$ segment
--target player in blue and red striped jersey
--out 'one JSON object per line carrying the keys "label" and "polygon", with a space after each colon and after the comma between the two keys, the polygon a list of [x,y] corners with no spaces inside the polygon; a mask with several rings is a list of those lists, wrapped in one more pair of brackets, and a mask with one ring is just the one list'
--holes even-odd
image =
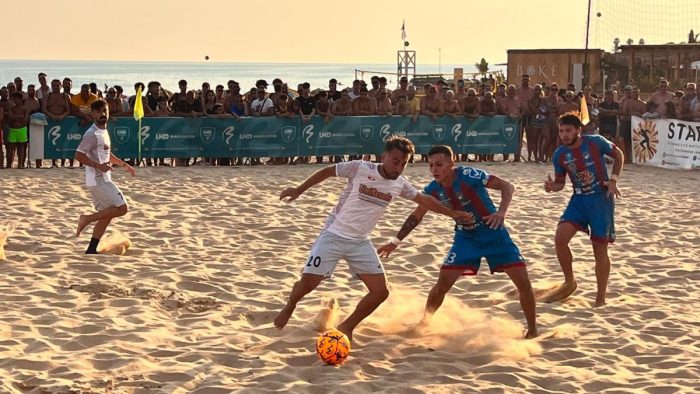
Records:
{"label": "player in blue and red striped jersey", "polygon": [[[614,218],[614,198],[621,196],[617,183],[624,163],[624,155],[620,149],[600,135],[587,135],[581,136],[582,122],[576,114],[569,113],[561,115],[558,120],[559,134],[562,144],[554,153],[553,158],[555,173],[554,180],[549,174],[544,186],[546,192],[560,192],[564,187],[567,173],[572,183],[574,193],[558,224],[555,239],[556,253],[565,278],[565,283],[544,298],[546,302],[561,300],[571,295],[577,287],[572,268],[573,257],[568,244],[577,231],[583,231],[590,234],[596,265],[595,269],[597,284],[596,306],[604,306],[610,267],[608,244],[615,241]],[[613,158],[612,176],[608,177],[605,161],[605,155]]]}
{"label": "player in blue and red striped jersey", "polygon": [[[483,256],[487,260],[491,273],[505,272],[515,284],[519,293],[520,303],[526,318],[528,327],[525,337],[532,338],[538,335],[536,324],[535,299],[524,260],[518,248],[513,242],[504,226],[505,215],[513,196],[514,188],[512,184],[502,179],[475,168],[455,165],[451,148],[447,146],[434,146],[428,153],[428,162],[434,179],[422,192],[432,196],[454,210],[469,212],[469,220],[456,220],[454,239],[452,247],[444,261],[437,282],[431,290],[427,301],[424,316],[419,326],[426,324],[441,305],[445,296],[461,275],[476,275]],[[409,216],[394,239],[379,249],[380,256],[387,257],[398,245],[420,222],[427,211],[419,206]],[[501,192],[501,201],[497,210],[489,196],[487,189],[493,189]]]}

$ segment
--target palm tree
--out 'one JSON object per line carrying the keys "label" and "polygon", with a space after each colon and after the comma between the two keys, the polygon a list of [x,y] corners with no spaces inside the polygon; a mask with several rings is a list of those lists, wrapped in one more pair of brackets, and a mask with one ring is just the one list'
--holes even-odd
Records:
{"label": "palm tree", "polygon": [[475,67],[478,69],[479,73],[485,76],[489,69],[488,65],[490,64],[483,58],[482,58],[480,62],[481,63],[475,63]]}
{"label": "palm tree", "polygon": [[700,34],[694,34],[694,32],[692,28],[689,33],[688,39],[688,43],[697,43],[698,38],[700,35]]}
{"label": "palm tree", "polygon": [[626,40],[627,45],[632,45],[634,43],[633,39],[629,38],[628,38],[627,42]]}

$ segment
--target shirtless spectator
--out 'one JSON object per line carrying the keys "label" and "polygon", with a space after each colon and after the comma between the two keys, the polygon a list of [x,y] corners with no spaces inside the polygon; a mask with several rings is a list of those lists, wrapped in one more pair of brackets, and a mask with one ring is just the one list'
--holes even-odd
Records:
{"label": "shirtless spectator", "polygon": [[71,94],[72,86],[72,79],[65,77],[62,82],[63,93],[68,95],[71,99],[73,96],[72,92]]}
{"label": "shirtless spectator", "polygon": [[168,103],[175,113],[182,113],[186,112],[187,90],[187,81],[183,79],[178,82],[179,92],[173,93],[169,99],[168,98]]}
{"label": "shirtless spectator", "polygon": [[620,145],[625,155],[625,161],[630,163],[632,159],[632,147],[631,120],[632,116],[641,117],[646,111],[646,103],[639,98],[640,92],[637,87],[633,87],[631,93],[631,99],[626,100],[621,110],[622,114],[620,121],[620,135],[618,139],[618,145]]}
{"label": "shirtless spectator", "polygon": [[333,102],[332,111],[333,115],[338,116],[353,116],[353,101],[349,98],[347,90],[342,90],[340,95],[340,99]]}
{"label": "shirtless spectator", "polygon": [[328,99],[326,91],[321,91],[315,96],[316,102],[316,111],[318,115],[323,117],[325,124],[331,121],[333,117],[332,110],[332,104]]}
{"label": "shirtless spectator", "polygon": [[[506,92],[506,97],[501,100],[498,106],[498,113],[502,115],[508,116],[516,120],[520,123],[522,122],[525,106],[516,95],[516,89],[514,85],[508,85]],[[520,161],[520,154],[522,146],[522,136],[519,137],[518,144],[518,151],[514,155],[514,161],[516,162]],[[510,154],[504,154],[504,161],[508,161]],[[530,90],[534,92],[534,88]]]}
{"label": "shirtless spectator", "polygon": [[399,89],[393,91],[391,95],[391,100],[394,104],[398,101],[399,97],[407,97],[408,95],[408,79],[406,76],[402,76],[399,81]]}
{"label": "shirtless spectator", "polygon": [[474,121],[478,117],[478,113],[479,99],[477,96],[476,90],[472,88],[469,88],[466,95],[462,101],[462,112],[466,118],[470,121]]}
{"label": "shirtless spectator", "polygon": [[36,113],[41,112],[41,106],[40,102],[36,97],[36,92],[35,85],[31,84],[27,88],[27,96],[24,101],[23,105],[27,110],[29,115]]}
{"label": "shirtless spectator", "polygon": [[223,108],[223,104],[225,100],[224,90],[224,86],[219,84],[220,85],[216,85],[215,89],[216,99],[216,103],[218,104],[222,104],[222,110]]}
{"label": "shirtless spectator", "polygon": [[10,97],[14,105],[10,108],[9,113],[4,115],[9,119],[8,147],[6,167],[11,169],[15,155],[17,151],[18,163],[18,169],[25,168],[26,150],[28,139],[28,131],[27,127],[29,114],[23,104],[23,96],[20,91],[16,91]]}
{"label": "shirtless spectator", "polygon": [[379,82],[379,77],[377,76],[372,76],[370,82],[372,87],[368,92],[369,97],[373,99],[376,99],[377,95],[377,93],[380,87]]}
{"label": "shirtless spectator", "polygon": [[490,91],[486,91],[482,100],[480,100],[477,109],[477,116],[486,116],[491,117],[497,115],[497,109],[496,102],[493,97],[493,95]]}
{"label": "shirtless spectator", "polygon": [[570,112],[574,112],[578,113],[580,110],[580,105],[574,101],[576,97],[575,92],[568,90],[563,97],[565,101],[559,104],[558,113],[562,114]]}
{"label": "shirtless spectator", "polygon": [[23,100],[27,97],[27,93],[23,90],[23,80],[20,78],[22,77],[16,77],[14,80],[15,91],[20,93],[22,94],[22,98]]}
{"label": "shirtless spectator", "polygon": [[[5,87],[0,87],[0,110],[2,114],[0,117],[0,140],[4,145],[7,151],[9,152],[9,142],[4,134],[7,134],[9,131],[9,114],[11,109],[14,104],[9,98],[9,90]],[[0,168],[4,168],[4,156],[2,152],[2,146],[0,146]]]}
{"label": "shirtless spectator", "polygon": [[284,118],[288,119],[293,118],[297,115],[290,111],[289,105],[289,98],[285,95],[279,97],[279,99],[275,107],[275,115],[279,118]]}
{"label": "shirtless spectator", "polygon": [[91,92],[88,84],[81,85],[81,90],[79,94],[75,95],[71,98],[71,115],[78,117],[80,119],[79,126],[85,126],[94,121],[92,118],[90,106],[94,101],[99,100],[97,96]]}
{"label": "shirtless spectator", "polygon": [[388,87],[387,89],[387,81],[386,77],[379,77],[378,80],[379,85],[379,89],[383,89],[386,91],[387,95],[387,97],[391,98],[393,93],[392,92]]}
{"label": "shirtless spectator", "polygon": [[107,102],[109,110],[109,116],[110,114],[109,120],[112,121],[116,120],[113,117],[123,116],[124,114],[123,106],[121,98],[117,96],[117,91],[113,86],[107,89],[105,101]]}
{"label": "shirtless spectator", "polygon": [[[66,116],[70,115],[71,110],[70,95],[61,92],[61,81],[57,79],[51,80],[51,91],[46,95],[45,100],[42,100],[42,107],[41,112],[44,113],[47,118],[59,122],[63,120]],[[52,167],[57,167],[56,159],[52,159]],[[65,159],[61,159],[61,166],[65,164]],[[73,164],[73,159],[69,159],[71,168]]]}
{"label": "shirtless spectator", "polygon": [[116,97],[121,101],[122,105],[122,110],[124,114],[129,113],[130,109],[128,102],[128,100],[123,94],[123,88],[119,85],[115,85],[113,86],[116,91]]}
{"label": "shirtless spectator", "polygon": [[[168,100],[166,97],[159,97],[158,100],[158,105],[156,111],[154,111],[153,116],[160,117],[166,117],[173,116],[173,112],[171,111],[169,107]],[[109,90],[108,92],[108,98],[109,96]]]}
{"label": "shirtless spectator", "polygon": [[455,98],[453,90],[448,90],[445,96],[444,109],[444,114],[449,115],[454,119],[457,119],[458,116],[461,116],[462,112],[459,103]]}
{"label": "shirtless spectator", "polygon": [[443,102],[438,96],[438,91],[435,86],[429,85],[430,86],[427,90],[427,96],[421,100],[421,115],[430,116],[434,122],[439,116],[442,116],[444,111]]}
{"label": "shirtless spectator", "polygon": [[36,98],[41,101],[48,95],[51,89],[48,85],[46,77],[47,77],[45,73],[42,72],[38,74],[38,80],[40,85],[36,91]]}
{"label": "shirtless spectator", "polygon": [[369,93],[367,88],[361,89],[359,98],[353,101],[352,105],[353,107],[353,116],[370,116],[376,114],[376,101],[369,97]]}
{"label": "shirtless spectator", "polygon": [[673,93],[668,92],[668,83],[665,79],[661,79],[658,86],[658,91],[651,96],[648,101],[654,102],[657,106],[656,111],[662,119],[667,117],[666,111],[666,107],[665,103],[668,101],[672,101],[674,97]]}
{"label": "shirtless spectator", "polygon": [[279,99],[282,95],[286,95],[282,92],[282,88],[283,82],[280,78],[276,78],[272,80],[273,91],[269,96],[273,103],[273,105],[276,105]]}
{"label": "shirtless spectator", "polygon": [[399,94],[396,104],[394,105],[393,112],[395,115],[402,116],[410,116],[411,114],[411,109],[408,104],[406,96],[400,95]]}
{"label": "shirtless spectator", "polygon": [[391,100],[388,96],[388,92],[385,89],[381,88],[377,91],[376,107],[375,110],[376,110],[375,114],[381,116],[392,116],[393,108]]}
{"label": "shirtless spectator", "polygon": [[464,104],[464,100],[467,96],[467,92],[465,88],[465,83],[463,79],[459,79],[461,80],[458,80],[456,86],[455,99],[459,102],[460,106],[460,108],[463,108]]}

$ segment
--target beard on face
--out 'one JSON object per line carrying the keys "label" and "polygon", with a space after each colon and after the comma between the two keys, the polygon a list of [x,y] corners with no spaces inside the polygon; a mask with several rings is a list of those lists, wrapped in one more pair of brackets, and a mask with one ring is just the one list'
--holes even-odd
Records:
{"label": "beard on face", "polygon": [[575,136],[572,140],[572,142],[567,144],[562,141],[562,143],[566,146],[570,146],[575,145],[579,138],[579,136]]}
{"label": "beard on face", "polygon": [[107,118],[106,116],[102,116],[97,120],[97,124],[102,126],[106,124],[107,122]]}

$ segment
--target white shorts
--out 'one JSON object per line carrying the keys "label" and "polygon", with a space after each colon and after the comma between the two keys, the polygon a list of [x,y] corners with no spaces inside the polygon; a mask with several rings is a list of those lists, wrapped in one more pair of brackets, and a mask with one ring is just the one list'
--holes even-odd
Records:
{"label": "white shorts", "polygon": [[112,207],[119,207],[127,204],[123,195],[117,186],[111,182],[105,182],[103,183],[99,183],[95,186],[89,187],[93,203],[96,210],[99,211]]}
{"label": "white shorts", "polygon": [[337,264],[340,259],[346,260],[352,273],[356,276],[363,274],[384,274],[384,268],[375,249],[370,240],[366,239],[361,240],[344,238],[325,230],[320,233],[320,234],[313,246],[309,256],[305,262],[301,273],[321,275],[327,278],[331,277],[334,270]]}

